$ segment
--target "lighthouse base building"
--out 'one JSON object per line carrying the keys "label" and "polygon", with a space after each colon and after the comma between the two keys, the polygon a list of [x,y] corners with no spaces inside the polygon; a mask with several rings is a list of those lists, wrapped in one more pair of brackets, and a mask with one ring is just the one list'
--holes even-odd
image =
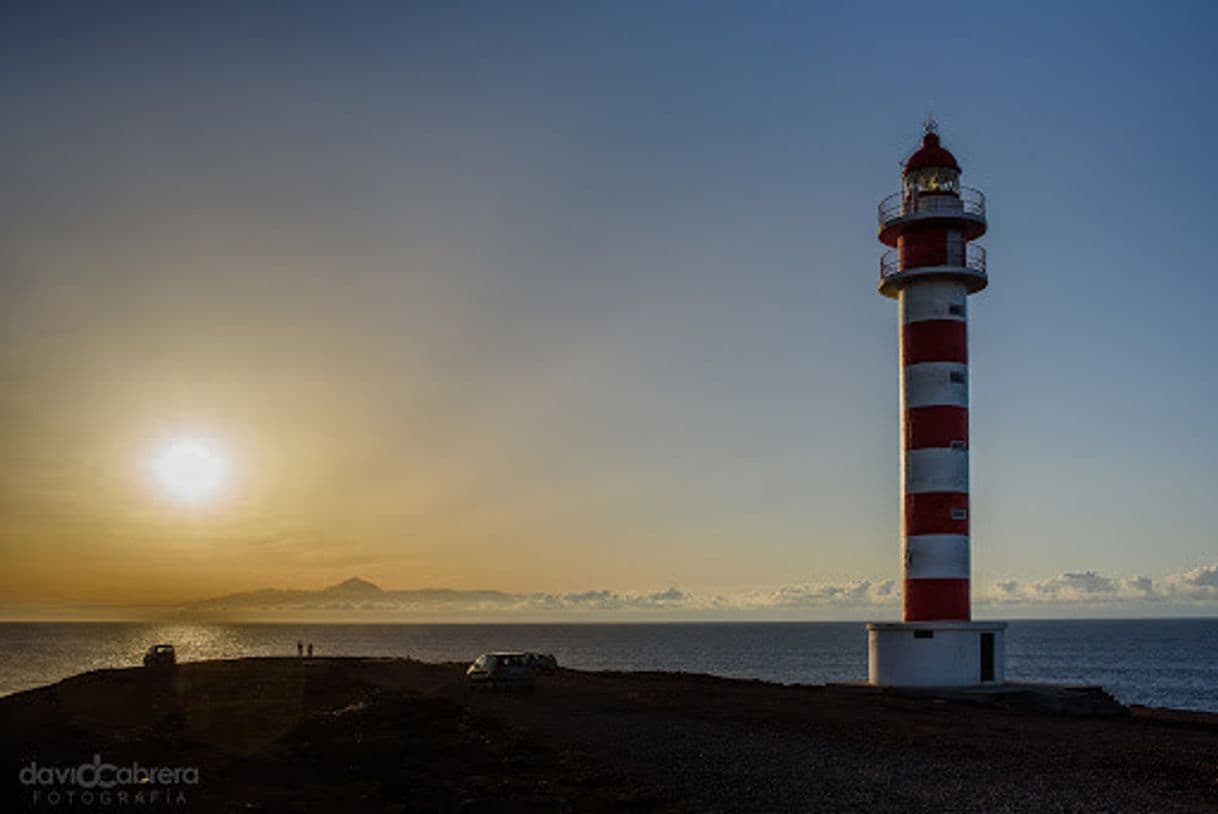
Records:
{"label": "lighthouse base building", "polygon": [[972,622],[970,600],[970,556],[968,298],[988,286],[985,249],[972,243],[987,230],[985,197],[980,191],[960,186],[960,167],[952,153],[942,148],[934,121],[930,121],[920,147],[904,163],[901,190],[880,203],[878,238],[891,249],[881,258],[879,292],[899,304],[902,489],[901,521],[903,621],[869,624],[869,684],[917,687],[955,687],[996,685],[1004,682],[1005,622]]}
{"label": "lighthouse base building", "polygon": [[873,623],[868,625],[869,684],[902,687],[955,687],[1003,684],[1005,680],[1005,622],[942,621]]}

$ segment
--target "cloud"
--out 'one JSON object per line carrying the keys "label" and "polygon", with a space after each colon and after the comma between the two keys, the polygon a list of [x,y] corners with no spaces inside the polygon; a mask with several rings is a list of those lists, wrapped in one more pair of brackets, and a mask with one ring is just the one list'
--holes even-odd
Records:
{"label": "cloud", "polygon": [[895,603],[899,597],[895,580],[875,582],[863,579],[839,584],[813,582],[784,586],[771,591],[747,593],[739,596],[733,604],[741,608],[801,608],[835,606],[868,606]]}
{"label": "cloud", "polygon": [[1218,563],[1199,567],[1185,573],[1168,577],[1163,580],[1165,590],[1174,597],[1195,601],[1211,601],[1218,600]]}
{"label": "cloud", "polygon": [[1218,600],[1218,564],[1199,567],[1187,572],[1154,579],[1143,576],[1124,578],[1104,576],[1095,571],[1069,572],[1037,581],[1004,580],[996,582],[989,591],[983,592],[978,596],[979,602],[993,604],[1027,604],[1042,603],[1065,604],[1089,604],[1147,602],[1204,602]]}
{"label": "cloud", "polygon": [[599,610],[643,609],[698,607],[704,606],[696,597],[677,588],[671,587],[662,591],[642,594],[613,592],[608,590],[598,590],[557,595],[553,594],[537,594],[517,595],[515,606],[521,609],[538,610],[542,609]]}

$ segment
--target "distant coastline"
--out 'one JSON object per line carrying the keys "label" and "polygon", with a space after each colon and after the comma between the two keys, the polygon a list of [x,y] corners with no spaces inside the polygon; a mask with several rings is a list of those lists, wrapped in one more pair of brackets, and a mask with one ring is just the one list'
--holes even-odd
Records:
{"label": "distant coastline", "polygon": [[[332,624],[309,621],[243,622],[170,620],[150,622],[0,623],[0,695],[41,686],[87,670],[136,665],[150,643],[174,642],[182,659],[190,661],[289,655],[299,640],[314,641],[319,655],[407,657],[429,661],[467,661],[487,649],[528,649],[557,654],[563,663],[588,670],[676,670],[784,683],[817,684],[858,680],[867,674],[866,633],[862,622],[754,622],[722,621],[674,622],[619,620],[615,623],[546,622],[389,622]],[[1123,703],[1218,712],[1218,665],[1207,655],[1218,651],[1218,619],[1141,620],[1012,620],[1009,629],[1009,679],[1102,685]]]}

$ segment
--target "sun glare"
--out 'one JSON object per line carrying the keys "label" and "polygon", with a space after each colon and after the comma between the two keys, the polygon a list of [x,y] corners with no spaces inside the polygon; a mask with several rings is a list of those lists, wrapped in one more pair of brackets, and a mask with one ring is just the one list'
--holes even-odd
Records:
{"label": "sun glare", "polygon": [[170,497],[179,501],[193,503],[200,502],[215,496],[225,485],[228,475],[227,461],[215,445],[206,440],[193,438],[179,438],[171,441],[158,452],[152,462],[152,472],[160,488]]}

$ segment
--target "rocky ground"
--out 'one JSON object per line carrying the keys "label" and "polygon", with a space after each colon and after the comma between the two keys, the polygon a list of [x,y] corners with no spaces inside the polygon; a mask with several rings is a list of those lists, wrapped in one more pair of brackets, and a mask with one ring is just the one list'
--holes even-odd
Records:
{"label": "rocky ground", "polygon": [[[6,809],[354,812],[482,810],[497,811],[1218,811],[1218,717],[1137,709],[1121,717],[1075,717],[1005,710],[960,703],[667,673],[590,673],[564,670],[542,678],[534,693],[474,692],[464,685],[462,666],[375,659],[248,659],[184,664],[165,676],[138,669],[100,671],[0,700],[0,765]],[[104,764],[196,768],[199,781],[85,789],[69,784],[30,784],[30,766],[63,768],[94,761],[95,753]]]}

